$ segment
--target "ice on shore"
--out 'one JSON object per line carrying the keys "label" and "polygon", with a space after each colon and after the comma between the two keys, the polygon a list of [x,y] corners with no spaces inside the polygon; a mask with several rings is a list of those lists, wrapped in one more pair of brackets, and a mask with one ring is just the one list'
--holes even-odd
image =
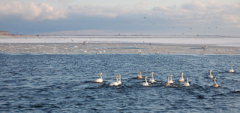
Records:
{"label": "ice on shore", "polygon": [[[88,54],[99,53],[103,54],[108,53],[116,53],[139,54],[197,54],[240,54],[240,38],[223,38],[219,37],[211,38],[206,37],[200,38],[192,37],[194,38],[176,38],[172,37],[170,38],[162,38],[154,37],[140,38],[132,37],[128,38],[124,37],[107,38],[99,37],[90,38],[82,37],[69,37],[65,38],[47,37],[36,38],[38,37],[25,38],[1,37],[0,40],[1,44],[0,45],[1,53],[30,53],[63,54]],[[82,43],[85,42],[85,44]]]}
{"label": "ice on shore", "polygon": [[89,37],[85,36],[87,37],[61,37],[63,38],[55,37],[43,37],[39,38],[35,37],[20,38],[8,37],[0,37],[0,42],[3,43],[76,43],[81,44],[85,42],[86,43],[140,43],[146,43],[153,44],[151,43],[158,44],[202,44],[209,45],[209,44],[221,46],[229,46],[240,47],[240,38],[236,37],[225,38],[221,37],[199,37],[201,38],[194,36],[196,37],[186,37],[188,38],[180,37],[166,37],[168,38],[160,37],[112,37],[110,38],[101,36],[97,37]]}

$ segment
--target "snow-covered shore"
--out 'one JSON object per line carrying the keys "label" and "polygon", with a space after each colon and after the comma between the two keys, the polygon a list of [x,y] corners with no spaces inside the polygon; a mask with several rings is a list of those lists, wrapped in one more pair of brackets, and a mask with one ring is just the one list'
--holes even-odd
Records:
{"label": "snow-covered shore", "polygon": [[[145,54],[189,54],[240,54],[240,38],[231,38],[233,37],[228,38],[214,37],[215,38],[207,37],[198,38],[194,37],[192,38],[172,37],[168,38],[154,37],[116,37],[114,38],[104,37],[99,37],[31,37],[18,37],[20,38],[12,37],[0,37],[0,48],[2,53],[35,53],[58,54],[78,54],[109,53],[113,53],[140,54],[138,53]],[[82,44],[85,42],[85,45]]]}

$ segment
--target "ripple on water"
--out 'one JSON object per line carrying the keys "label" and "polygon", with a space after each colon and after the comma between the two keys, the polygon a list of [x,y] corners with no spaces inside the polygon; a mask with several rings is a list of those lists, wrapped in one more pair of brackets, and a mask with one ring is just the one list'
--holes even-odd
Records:
{"label": "ripple on water", "polygon": [[[42,54],[38,55],[24,54],[0,54],[0,77],[1,75],[0,84],[0,111],[3,112],[107,112],[168,112],[223,112],[232,111],[239,112],[239,85],[240,81],[238,68],[240,63],[239,56],[235,55],[159,55],[119,54],[114,55],[108,54],[90,54],[68,55],[50,55]],[[147,76],[151,79],[151,72],[154,72],[154,79],[158,82],[144,88],[141,83],[146,81],[143,79],[135,79],[141,70],[143,77]],[[115,76],[121,74],[123,85],[114,87],[108,85],[116,80]],[[222,87],[216,88],[212,87],[213,83],[213,79],[208,78],[209,70],[213,70],[213,76],[217,78],[216,81]],[[182,83],[178,82],[182,72],[184,72],[183,78],[189,77],[190,87],[185,87]],[[163,86],[170,75],[174,75],[172,79],[176,82],[169,87]],[[98,79],[101,71],[104,83],[95,83],[94,80]],[[230,65],[234,65],[235,73],[229,73]],[[129,48],[132,49],[140,49],[138,48]]]}

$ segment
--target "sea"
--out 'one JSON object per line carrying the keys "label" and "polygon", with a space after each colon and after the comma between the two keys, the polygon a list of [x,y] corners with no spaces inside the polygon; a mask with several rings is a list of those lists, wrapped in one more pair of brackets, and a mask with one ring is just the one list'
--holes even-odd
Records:
{"label": "sea", "polygon": [[[212,112],[240,112],[240,55],[195,55],[141,54],[10,54],[0,53],[0,112],[4,113],[15,112],[46,113],[46,112],[61,113],[67,112],[74,113],[74,112],[81,113],[102,112],[106,113],[121,112]],[[140,71],[143,77],[152,78],[151,72],[154,72],[153,78],[158,82],[143,87],[142,84],[145,80],[136,78]],[[183,71],[185,81],[187,76],[190,84],[188,88],[178,81]],[[116,81],[116,75],[121,74],[121,80],[123,84],[119,86],[109,86],[110,83]],[[210,70],[212,70],[212,74],[216,79],[217,84],[221,86],[217,88],[212,87],[214,80],[209,78]],[[171,74],[175,82],[168,87],[164,86]],[[102,77],[104,81],[102,84],[93,82],[100,77],[100,73],[103,73]],[[232,65],[235,72],[231,74],[229,71]]]}

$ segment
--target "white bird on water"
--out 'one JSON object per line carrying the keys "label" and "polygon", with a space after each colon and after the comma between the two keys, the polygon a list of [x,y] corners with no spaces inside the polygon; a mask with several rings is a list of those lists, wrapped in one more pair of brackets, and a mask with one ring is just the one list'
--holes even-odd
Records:
{"label": "white bird on water", "polygon": [[169,77],[167,77],[167,83],[166,81],[165,86],[170,86],[169,79]]}
{"label": "white bird on water", "polygon": [[119,81],[117,81],[119,86],[120,85],[122,84],[121,79],[121,74],[119,74],[118,77],[119,77]]}
{"label": "white bird on water", "polygon": [[187,82],[184,83],[184,86],[190,86],[189,82],[188,81],[188,76],[187,78]]}
{"label": "white bird on water", "polygon": [[110,83],[110,86],[118,86],[119,85],[118,76],[117,74],[116,79],[118,81]]}
{"label": "white bird on water", "polygon": [[176,82],[172,80],[172,78],[173,74],[172,76],[171,74],[169,83],[173,83]]}
{"label": "white bird on water", "polygon": [[234,71],[232,67],[234,66],[232,65],[230,70],[229,71],[230,73],[234,73]]}
{"label": "white bird on water", "polygon": [[179,80],[180,82],[184,82],[185,81],[183,77],[183,73],[184,75],[183,71],[181,77]]}
{"label": "white bird on water", "polygon": [[210,72],[209,78],[213,78],[212,71],[211,69]]}
{"label": "white bird on water", "polygon": [[152,80],[151,78],[150,81],[152,83],[156,82],[153,77],[153,73],[154,74],[156,73],[152,72]]}
{"label": "white bird on water", "polygon": [[145,82],[142,83],[143,86],[149,86],[149,83],[147,82],[147,78],[150,78],[146,76],[145,78]]}
{"label": "white bird on water", "polygon": [[141,72],[140,70],[140,75],[137,76],[138,79],[142,79],[144,77],[141,76]]}
{"label": "white bird on water", "polygon": [[219,87],[219,86],[216,82],[216,78],[215,76],[214,81],[213,87]]}
{"label": "white bird on water", "polygon": [[102,83],[103,81],[102,77],[103,73],[100,73],[100,78],[94,81],[95,82]]}

